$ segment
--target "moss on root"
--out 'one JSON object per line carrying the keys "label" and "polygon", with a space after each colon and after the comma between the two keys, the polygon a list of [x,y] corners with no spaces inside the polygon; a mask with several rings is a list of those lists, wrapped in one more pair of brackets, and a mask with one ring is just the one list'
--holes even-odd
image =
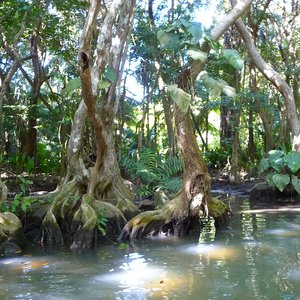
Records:
{"label": "moss on root", "polygon": [[165,211],[161,210],[154,211],[148,211],[141,213],[135,217],[130,220],[125,226],[118,240],[123,240],[127,239],[131,240],[138,239],[149,234],[153,232],[157,232],[162,229],[162,226],[167,223],[168,215]]}
{"label": "moss on root", "polygon": [[49,208],[42,222],[42,226],[41,243],[50,245],[57,244],[63,244],[64,240],[63,239],[63,234],[62,234],[60,221],[64,221],[69,214],[77,205],[75,196],[77,191],[76,185],[76,181],[71,181],[65,185],[57,194]]}
{"label": "moss on root", "polygon": [[132,240],[141,238],[151,234],[157,234],[161,232],[166,233],[170,233],[179,236],[185,234],[187,229],[189,216],[188,207],[186,203],[183,199],[185,193],[179,193],[175,198],[165,204],[164,208],[153,211],[149,211],[143,212],[131,219],[124,227],[119,239],[125,240],[127,239]]}
{"label": "moss on root", "polygon": [[75,232],[72,246],[71,244],[71,249],[75,250],[80,249],[80,250],[84,249],[88,249],[94,246],[95,238],[95,233],[97,222],[97,216],[95,211],[91,205],[86,201],[87,195],[83,196],[81,204],[74,216],[71,227],[71,232]]}
{"label": "moss on root", "polygon": [[226,224],[227,221],[229,216],[231,215],[231,211],[228,205],[224,203],[224,202],[217,198],[211,198],[209,202],[208,203],[208,207],[209,215],[214,218],[215,222],[215,226],[218,228],[225,224]]}
{"label": "moss on root", "polygon": [[221,216],[227,212],[228,208],[228,206],[223,202],[217,198],[211,198],[209,202],[208,203],[208,209],[209,213],[213,218],[217,218]]}

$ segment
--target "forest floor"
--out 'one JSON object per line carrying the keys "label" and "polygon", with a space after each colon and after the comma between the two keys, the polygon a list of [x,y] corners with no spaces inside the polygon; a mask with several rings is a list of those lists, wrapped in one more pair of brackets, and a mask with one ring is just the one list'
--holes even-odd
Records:
{"label": "forest floor", "polygon": [[[41,174],[29,175],[31,176],[26,175],[18,176],[11,175],[3,176],[3,174],[1,179],[7,184],[8,192],[8,198],[12,199],[17,193],[21,192],[21,185],[25,185],[26,195],[43,194],[50,192],[55,190],[61,178],[57,175]],[[252,187],[257,183],[263,180],[255,178],[244,179],[237,183],[231,182],[226,174],[219,172],[215,170],[211,170],[210,174],[212,178],[212,192],[220,192],[224,193],[237,194],[243,196],[248,196]],[[22,178],[26,180],[28,184],[24,184]]]}

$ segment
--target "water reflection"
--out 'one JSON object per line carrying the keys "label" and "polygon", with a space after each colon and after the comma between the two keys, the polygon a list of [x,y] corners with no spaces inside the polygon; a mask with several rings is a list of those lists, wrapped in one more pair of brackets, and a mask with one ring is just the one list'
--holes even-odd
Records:
{"label": "water reflection", "polygon": [[34,255],[0,260],[0,299],[106,299],[296,299],[300,299],[300,215],[293,210],[279,210],[270,212],[271,207],[262,208],[258,211],[253,208],[247,199],[236,199],[232,201],[231,206],[235,213],[230,225],[224,231],[215,233],[213,225],[208,223],[201,237],[188,237],[184,239],[164,239],[158,238],[138,243],[136,247],[123,250],[118,249],[117,245],[102,246],[94,255],[90,254],[77,256],[60,252],[39,256]]}

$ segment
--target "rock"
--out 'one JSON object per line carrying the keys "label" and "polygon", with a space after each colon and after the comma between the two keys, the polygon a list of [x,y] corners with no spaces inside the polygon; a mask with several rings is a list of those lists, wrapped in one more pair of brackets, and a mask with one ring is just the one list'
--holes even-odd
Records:
{"label": "rock", "polygon": [[297,198],[298,197],[295,191],[287,190],[283,190],[285,191],[281,192],[277,189],[275,187],[271,186],[266,182],[260,182],[262,183],[258,183],[250,190],[250,194],[249,197],[250,201],[269,202],[281,202],[285,200],[283,199],[287,199],[292,202],[293,202],[292,196],[293,197]]}
{"label": "rock", "polygon": [[155,204],[153,200],[147,199],[142,199],[144,200],[140,200],[138,204],[138,208],[142,211],[147,211],[156,209],[155,208]]}
{"label": "rock", "polygon": [[20,247],[16,244],[12,242],[6,241],[7,242],[3,242],[0,246],[0,257],[9,257],[18,255],[22,253],[22,251]]}
{"label": "rock", "polygon": [[4,212],[0,213],[0,244],[4,243],[9,241],[14,243],[21,248],[26,246],[28,243],[25,237],[20,219],[15,215],[13,213],[7,212]]}

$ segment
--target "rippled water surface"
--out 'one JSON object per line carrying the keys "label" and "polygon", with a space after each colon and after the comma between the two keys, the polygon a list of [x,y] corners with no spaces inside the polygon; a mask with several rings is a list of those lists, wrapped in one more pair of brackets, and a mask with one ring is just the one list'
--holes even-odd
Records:
{"label": "rippled water surface", "polygon": [[239,199],[231,198],[230,202],[235,213],[228,229],[218,233],[208,230],[199,241],[198,237],[189,237],[184,239],[168,238],[164,239],[158,238],[141,242],[130,248],[121,250],[117,245],[104,246],[93,252],[82,255],[74,255],[68,252],[33,254],[20,257],[0,260],[0,299],[124,299],[273,299],[300,299],[300,210],[298,206],[278,207],[274,208],[269,205],[257,207],[251,205],[247,199]]}

